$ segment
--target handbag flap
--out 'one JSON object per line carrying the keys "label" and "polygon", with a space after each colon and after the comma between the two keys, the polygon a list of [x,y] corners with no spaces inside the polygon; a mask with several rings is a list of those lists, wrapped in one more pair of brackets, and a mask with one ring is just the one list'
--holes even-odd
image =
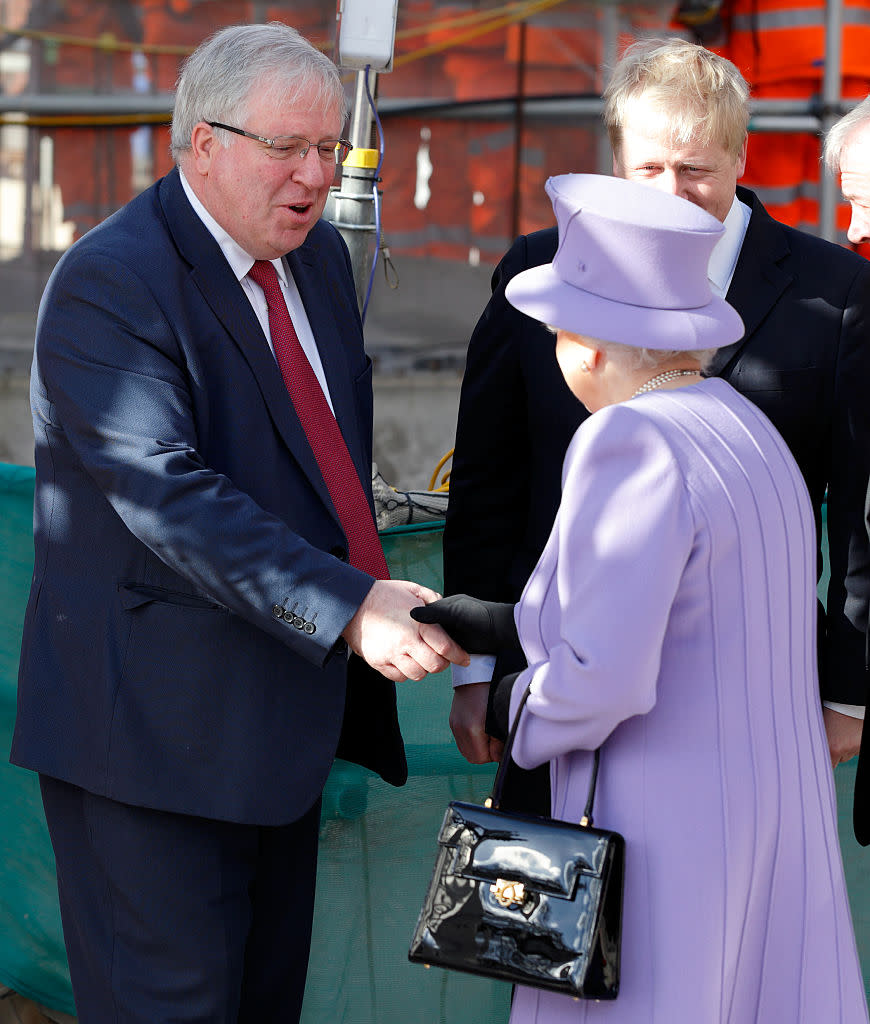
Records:
{"label": "handbag flap", "polygon": [[439,844],[453,850],[454,858],[450,873],[460,877],[493,883],[506,878],[522,882],[527,889],[567,899],[573,898],[580,875],[600,877],[614,833],[561,821],[500,811],[462,802],[450,802],[439,835]]}

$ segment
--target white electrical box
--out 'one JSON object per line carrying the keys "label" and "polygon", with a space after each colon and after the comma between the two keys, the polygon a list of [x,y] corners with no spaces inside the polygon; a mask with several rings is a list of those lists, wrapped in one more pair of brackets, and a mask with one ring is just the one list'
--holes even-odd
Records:
{"label": "white electrical box", "polygon": [[374,72],[387,72],[392,70],[394,43],[398,0],[341,0],[339,39],[339,65],[346,68],[363,69],[368,65]]}

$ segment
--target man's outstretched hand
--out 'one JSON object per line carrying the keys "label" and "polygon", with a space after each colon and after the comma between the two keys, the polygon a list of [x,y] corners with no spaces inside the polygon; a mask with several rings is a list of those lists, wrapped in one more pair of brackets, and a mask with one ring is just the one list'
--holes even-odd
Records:
{"label": "man's outstretched hand", "polygon": [[408,679],[419,681],[427,674],[444,670],[448,664],[468,665],[468,654],[440,626],[433,624],[416,625],[408,615],[422,602],[437,602],[439,595],[430,589],[409,581],[377,580],[342,634],[349,647],[372,667],[394,682],[400,682]]}

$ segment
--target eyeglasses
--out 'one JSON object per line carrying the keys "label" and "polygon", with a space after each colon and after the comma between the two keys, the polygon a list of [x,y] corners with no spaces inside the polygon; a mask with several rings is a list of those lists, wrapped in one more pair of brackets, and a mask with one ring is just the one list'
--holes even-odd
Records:
{"label": "eyeglasses", "polygon": [[342,165],[353,147],[349,141],[344,139],[332,139],[314,143],[304,138],[292,136],[268,138],[234,127],[214,121],[206,121],[212,127],[222,129],[257,141],[266,146],[273,157],[281,159],[299,158],[304,159],[311,148],[315,148],[320,159],[325,165]]}

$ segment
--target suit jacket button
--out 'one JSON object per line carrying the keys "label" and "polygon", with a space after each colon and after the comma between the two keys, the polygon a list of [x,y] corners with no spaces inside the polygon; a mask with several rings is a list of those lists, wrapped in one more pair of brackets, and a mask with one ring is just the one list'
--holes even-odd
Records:
{"label": "suit jacket button", "polygon": [[316,630],[316,625],[312,622],[305,622],[303,628],[303,632],[309,635],[315,634]]}
{"label": "suit jacket button", "polygon": [[346,549],[341,546],[335,546],[331,549],[330,553],[335,557],[342,561],[348,561],[348,553]]}
{"label": "suit jacket button", "polygon": [[279,619],[283,617],[284,611],[284,607],[278,604],[272,605],[272,613],[274,617]]}
{"label": "suit jacket button", "polygon": [[282,616],[285,622],[292,625],[294,618],[293,611],[282,610]]}
{"label": "suit jacket button", "polygon": [[293,617],[292,624],[296,629],[302,629],[305,621],[302,617],[297,615]]}

